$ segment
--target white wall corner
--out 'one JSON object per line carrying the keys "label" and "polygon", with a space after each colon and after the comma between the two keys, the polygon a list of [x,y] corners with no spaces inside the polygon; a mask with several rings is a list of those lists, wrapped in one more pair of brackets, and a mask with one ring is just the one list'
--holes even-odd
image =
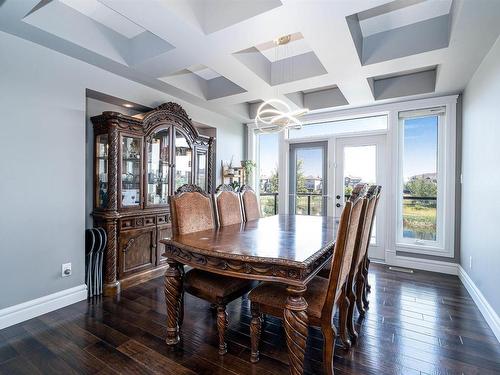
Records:
{"label": "white wall corner", "polygon": [[453,275],[458,275],[458,265],[457,263],[434,260],[414,257],[402,256],[398,256],[395,251],[386,249],[386,256],[385,263],[388,265],[401,267],[441,273]]}
{"label": "white wall corner", "polygon": [[83,284],[78,286],[64,290],[16,305],[5,308],[0,310],[0,329],[2,329],[47,313],[86,299],[87,297],[87,286]]}
{"label": "white wall corner", "polygon": [[499,342],[500,344],[500,318],[497,313],[489,303],[462,266],[458,264],[458,275],[461,281],[471,296],[473,300],[477,306]]}

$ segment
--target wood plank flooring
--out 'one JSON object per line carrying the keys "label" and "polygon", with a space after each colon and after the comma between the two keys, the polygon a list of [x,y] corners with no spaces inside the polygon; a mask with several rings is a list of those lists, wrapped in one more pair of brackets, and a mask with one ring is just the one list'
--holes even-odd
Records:
{"label": "wood plank flooring", "polygon": [[[181,343],[174,349],[168,348],[164,342],[166,321],[162,277],[121,292],[120,299],[102,298],[89,302],[81,302],[0,331],[0,374],[235,374],[282,375],[288,373],[288,364],[283,327],[279,319],[267,317],[262,338],[260,363],[254,364],[249,363],[250,351],[249,325],[250,319],[248,299],[235,300],[228,308],[230,323],[227,336],[228,352],[223,358],[217,354],[216,318],[206,302],[186,295],[185,318],[181,333]],[[465,289],[457,277],[418,271],[411,275],[387,270],[385,266],[373,264],[369,274],[373,292],[369,294],[370,307],[364,320],[360,321],[361,333],[358,345],[349,351],[336,347],[335,364],[336,374],[500,374],[500,345]],[[323,340],[319,330],[310,329],[305,363],[307,374],[322,374],[321,352]]]}

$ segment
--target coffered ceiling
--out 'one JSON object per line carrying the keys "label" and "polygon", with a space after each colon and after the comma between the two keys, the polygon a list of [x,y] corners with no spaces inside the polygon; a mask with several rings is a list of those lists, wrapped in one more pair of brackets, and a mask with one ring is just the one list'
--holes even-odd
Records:
{"label": "coffered ceiling", "polygon": [[[261,100],[278,97],[294,108],[305,106],[315,111],[321,111],[419,97],[460,92],[500,33],[500,1],[490,0],[165,0],[0,0],[0,30],[19,36],[195,104],[245,122],[250,121]],[[290,34],[290,43],[276,47],[275,39]]]}

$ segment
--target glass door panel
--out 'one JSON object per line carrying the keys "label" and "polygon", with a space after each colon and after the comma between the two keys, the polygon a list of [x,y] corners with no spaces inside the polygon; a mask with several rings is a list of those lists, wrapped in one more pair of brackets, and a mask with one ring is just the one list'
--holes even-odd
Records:
{"label": "glass door panel", "polygon": [[140,188],[141,166],[141,140],[142,139],[128,136],[122,136],[122,146],[121,154],[122,158],[121,165],[121,207],[136,206],[140,204]]}
{"label": "glass door panel", "polygon": [[95,200],[97,208],[107,208],[108,204],[108,134],[103,134],[96,137],[96,172],[97,176],[96,181],[97,181],[96,198]]}
{"label": "glass door panel", "polygon": [[167,202],[169,191],[169,179],[170,157],[170,129],[164,129],[154,134],[151,141],[147,146],[147,204],[150,205],[166,204]]}
{"label": "glass door panel", "polygon": [[290,145],[290,213],[305,215],[321,216],[326,215],[327,179],[327,174],[326,170],[327,162],[327,142],[308,143],[294,144]]}
{"label": "glass door panel", "polygon": [[[369,136],[367,137],[359,137],[339,138],[336,143],[336,157],[337,161],[336,178],[335,216],[340,217],[343,208],[345,203],[349,198],[354,187],[360,183],[385,185],[383,181],[384,177],[384,165],[383,160],[384,144],[385,136]],[[382,245],[383,236],[378,224],[383,212],[382,204],[379,202],[377,213],[373,226],[370,242],[370,255],[376,258],[383,259],[385,256],[385,251]]]}
{"label": "glass door panel", "polygon": [[191,183],[192,179],[192,171],[191,167],[192,163],[192,150],[187,140],[184,135],[180,132],[176,130],[175,133],[175,191],[184,184]]}
{"label": "glass door panel", "polygon": [[201,188],[206,191],[207,188],[206,183],[207,158],[207,152],[203,150],[198,150],[196,154],[197,159],[196,162],[196,179],[195,183]]}

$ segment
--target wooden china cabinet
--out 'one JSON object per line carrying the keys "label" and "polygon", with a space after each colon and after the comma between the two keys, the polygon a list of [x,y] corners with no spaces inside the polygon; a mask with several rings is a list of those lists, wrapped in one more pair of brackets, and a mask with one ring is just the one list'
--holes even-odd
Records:
{"label": "wooden china cabinet", "polygon": [[214,138],[200,135],[182,107],[175,103],[170,102],[161,105],[154,110],[140,115],[130,116],[114,112],[105,112],[91,119],[94,126],[94,149],[95,153],[94,172],[94,225],[105,228],[108,236],[104,270],[104,295],[113,295],[119,293],[121,289],[160,275],[166,266],[166,260],[162,257],[163,247],[159,240],[171,234],[170,211],[168,205],[168,196],[173,194],[177,188],[186,183],[194,183],[212,193],[212,177],[214,161]]}

